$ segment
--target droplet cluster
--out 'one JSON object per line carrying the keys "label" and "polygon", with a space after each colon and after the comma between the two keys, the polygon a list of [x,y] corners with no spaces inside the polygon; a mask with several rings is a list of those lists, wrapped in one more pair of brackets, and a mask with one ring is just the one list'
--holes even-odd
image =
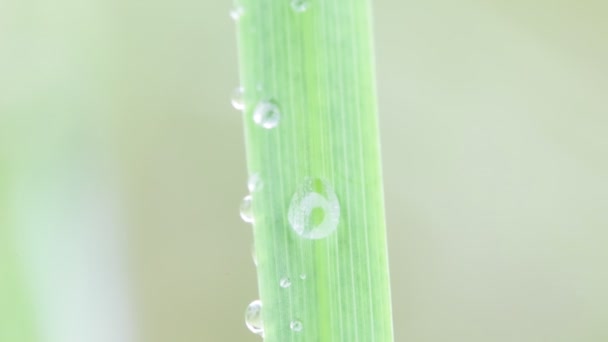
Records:
{"label": "droplet cluster", "polygon": [[[291,199],[288,210],[284,213],[291,228],[300,238],[311,240],[322,239],[332,234],[338,226],[340,213],[340,206],[336,195],[330,183],[323,179],[309,176],[300,183]],[[290,113],[283,113],[279,100],[265,92],[260,82],[249,91],[242,86],[237,87],[233,92],[231,98],[231,104],[237,110],[242,112],[246,120],[267,131],[275,130],[286,115]],[[265,181],[270,183],[270,179],[262,179],[260,173],[252,173],[248,179],[247,186],[249,192],[243,199],[240,206],[240,216],[247,223],[255,224],[255,216],[254,207]],[[247,306],[245,313],[246,326],[250,331],[263,337],[265,333],[262,314],[262,300],[255,300]],[[307,279],[307,273],[296,274],[292,277],[284,276],[278,280],[279,287],[286,291],[291,291],[299,286],[297,280],[295,285],[292,279],[303,281]],[[295,15],[301,15],[309,10],[312,0],[284,0],[291,8]],[[230,12],[230,16],[238,23],[245,15],[249,15],[246,8],[241,4],[240,0],[234,0],[234,5]],[[292,319],[289,323],[289,329],[294,333],[300,333],[303,329],[303,324],[299,319]],[[258,267],[258,259],[254,244],[251,251],[254,264]]]}

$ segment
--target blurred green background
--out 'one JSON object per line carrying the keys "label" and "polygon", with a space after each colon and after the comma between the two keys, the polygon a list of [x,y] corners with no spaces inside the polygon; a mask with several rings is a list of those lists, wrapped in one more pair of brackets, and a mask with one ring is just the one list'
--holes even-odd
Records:
{"label": "blurred green background", "polygon": [[[0,0],[0,342],[259,341],[243,325],[243,310],[257,293],[250,227],[239,220],[238,203],[247,190],[241,116],[229,106],[229,96],[238,83],[235,31],[228,1]],[[608,3],[602,0],[510,1],[417,1],[375,0],[374,5],[378,79],[396,342],[457,342],[608,342]]]}

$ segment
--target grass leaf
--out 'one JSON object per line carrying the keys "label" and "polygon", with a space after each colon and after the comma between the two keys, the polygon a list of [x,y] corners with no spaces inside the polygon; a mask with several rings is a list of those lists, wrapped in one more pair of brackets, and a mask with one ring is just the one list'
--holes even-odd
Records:
{"label": "grass leaf", "polygon": [[393,340],[375,87],[370,3],[366,1],[241,0],[236,9],[244,106],[244,122],[249,174],[260,179],[252,194],[255,246],[257,251],[259,283],[266,342],[306,341],[385,342]]}

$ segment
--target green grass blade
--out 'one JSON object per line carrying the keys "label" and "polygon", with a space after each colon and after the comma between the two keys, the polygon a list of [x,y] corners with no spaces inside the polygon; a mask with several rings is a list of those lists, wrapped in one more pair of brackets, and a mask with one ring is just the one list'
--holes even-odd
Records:
{"label": "green grass blade", "polygon": [[[241,72],[244,91],[244,121],[249,172],[260,176],[262,186],[253,193],[254,235],[258,261],[258,276],[266,342],[306,341],[335,342],[387,342],[393,339],[375,88],[370,2],[341,0],[299,2],[306,10],[287,0],[240,0],[242,12],[238,24]],[[295,192],[310,178],[326,180],[337,196],[339,203],[339,222],[335,232],[322,239],[306,239],[295,233],[287,216]],[[277,105],[280,116],[277,127],[266,129],[254,121],[254,112],[266,99]],[[282,278],[290,278],[291,286],[284,288],[279,285]],[[303,325],[300,332],[290,328],[290,324],[297,321]],[[321,222],[332,213],[325,212],[315,219]],[[330,196],[319,189],[323,197]]]}

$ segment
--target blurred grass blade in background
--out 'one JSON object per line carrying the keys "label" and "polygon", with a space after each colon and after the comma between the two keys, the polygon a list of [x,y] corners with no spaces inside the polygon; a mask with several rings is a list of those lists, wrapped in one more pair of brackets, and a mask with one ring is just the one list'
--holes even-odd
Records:
{"label": "blurred grass blade in background", "polygon": [[4,190],[0,195],[0,208],[4,209],[0,219],[0,338],[0,342],[9,341],[32,342],[37,341],[38,336],[36,331],[32,306],[27,297],[25,289],[25,281],[22,270],[22,264],[15,247],[15,234],[11,220],[10,210],[6,196],[8,192],[9,184],[7,174],[3,168],[4,164],[0,164],[0,188]]}
{"label": "blurred grass blade in background", "polygon": [[235,108],[243,111],[249,174],[249,192],[241,207],[241,215],[245,221],[253,223],[257,255],[260,302],[254,300],[247,310],[247,326],[270,342],[301,341],[338,341],[385,342],[393,340],[376,102],[370,2],[366,1],[239,0],[231,14],[238,26],[238,42],[240,53],[241,87],[236,90],[232,101]]}

